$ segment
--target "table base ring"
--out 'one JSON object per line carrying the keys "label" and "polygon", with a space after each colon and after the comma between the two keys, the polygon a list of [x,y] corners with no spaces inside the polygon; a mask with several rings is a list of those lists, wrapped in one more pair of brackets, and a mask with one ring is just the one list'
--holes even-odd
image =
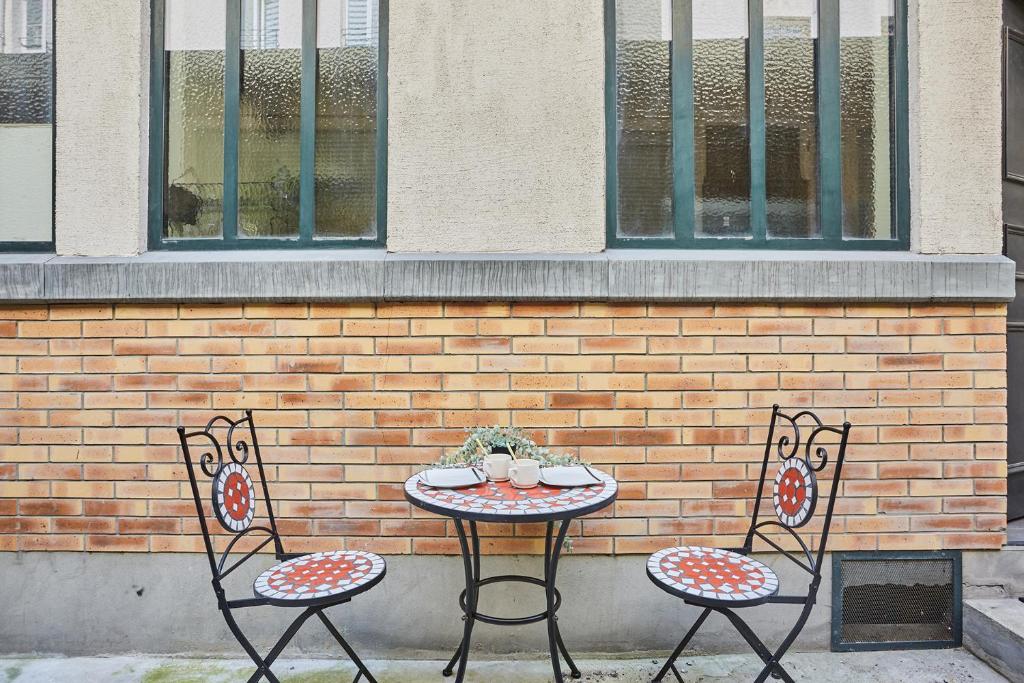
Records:
{"label": "table base ring", "polygon": [[[540,622],[545,620],[557,612],[561,605],[562,599],[560,593],[556,588],[552,588],[555,600],[552,610],[546,610],[537,614],[520,617],[498,617],[470,611],[466,603],[467,591],[463,590],[459,597],[459,604],[466,616],[487,624],[506,626],[521,626]],[[519,575],[502,575],[485,578],[474,583],[477,588],[491,584],[505,582],[516,582],[533,584],[546,589],[547,585],[544,580],[529,576]]]}

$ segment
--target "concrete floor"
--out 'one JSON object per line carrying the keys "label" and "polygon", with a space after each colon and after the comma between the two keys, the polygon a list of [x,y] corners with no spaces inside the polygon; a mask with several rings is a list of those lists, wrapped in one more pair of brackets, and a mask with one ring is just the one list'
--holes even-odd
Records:
{"label": "concrete floor", "polygon": [[[872,683],[1003,683],[1007,680],[962,649],[946,650],[855,653],[794,653],[784,660],[795,679]],[[241,660],[200,660],[136,657],[62,658],[35,659],[0,658],[0,683],[51,683],[69,681],[103,681],[109,683],[227,683],[246,679],[254,667]],[[760,669],[760,662],[753,656],[724,655],[680,658],[678,667],[687,682],[712,681],[716,682],[752,680]],[[470,661],[466,683],[546,683],[551,680],[550,663],[543,660],[521,661]],[[653,658],[612,660],[580,660],[584,683],[637,683],[650,681],[662,662]],[[351,680],[355,673],[353,666],[322,660],[284,660],[274,668],[283,683],[334,683]],[[441,677],[442,662],[434,661],[375,660],[366,663],[381,683],[437,683],[454,680]]]}

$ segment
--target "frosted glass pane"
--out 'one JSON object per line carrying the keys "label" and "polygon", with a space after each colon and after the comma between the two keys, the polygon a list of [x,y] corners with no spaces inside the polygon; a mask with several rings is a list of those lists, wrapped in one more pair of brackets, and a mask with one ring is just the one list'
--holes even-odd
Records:
{"label": "frosted glass pane", "polygon": [[238,233],[240,237],[297,237],[299,232],[301,57],[302,0],[242,0],[242,57],[238,162],[239,183],[238,214]]}
{"label": "frosted glass pane", "polygon": [[0,242],[48,242],[52,241],[53,187],[52,107],[53,97],[53,66],[52,3],[48,0],[30,0],[0,5]]}
{"label": "frosted glass pane", "polygon": [[818,218],[818,169],[819,163],[816,100],[816,49],[818,20],[816,2],[812,0],[764,0],[766,143],[767,228],[769,237],[820,237]]}
{"label": "frosted glass pane", "polygon": [[220,237],[223,226],[223,136],[225,53],[225,3],[206,0],[168,0],[166,7],[165,45],[168,59],[167,88],[167,179],[164,235],[169,238]]}
{"label": "frosted glass pane", "polygon": [[620,0],[617,4],[617,101],[616,122],[618,133],[618,235],[625,237],[668,237],[673,235],[672,200],[672,118],[670,57],[671,15],[670,4],[661,0]]}
{"label": "frosted glass pane", "polygon": [[378,8],[376,0],[321,0],[318,4],[318,45],[319,63],[315,154],[316,232],[317,236],[368,238],[377,235],[376,206],[376,176]]}
{"label": "frosted glass pane", "polygon": [[895,147],[893,121],[892,75],[894,47],[894,8],[892,0],[840,0],[840,30],[843,202],[843,233],[846,238],[892,239],[892,215],[894,186],[893,151]]}
{"label": "frosted glass pane", "polygon": [[750,235],[750,141],[748,119],[748,76],[747,53],[748,21],[746,0],[693,0],[694,120],[696,187],[696,235],[703,237],[743,236]]}

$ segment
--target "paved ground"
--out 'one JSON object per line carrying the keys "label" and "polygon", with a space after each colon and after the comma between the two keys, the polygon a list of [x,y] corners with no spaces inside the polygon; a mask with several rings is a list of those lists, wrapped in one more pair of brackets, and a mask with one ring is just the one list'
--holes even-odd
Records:
{"label": "paved ground", "polygon": [[[964,650],[875,653],[797,653],[786,658],[788,668],[797,680],[866,683],[994,683],[1006,680]],[[36,659],[0,659],[0,683],[92,682],[127,683],[226,683],[245,680],[253,669],[242,660],[197,660],[132,657]],[[753,656],[681,657],[679,667],[687,682],[711,681],[716,682],[752,680],[761,667]],[[466,683],[545,683],[551,680],[550,664],[544,660],[511,662],[506,661],[472,661]],[[580,660],[584,683],[637,683],[650,681],[660,664],[652,659],[614,660]],[[347,683],[354,675],[354,668],[322,660],[286,660],[274,667],[283,683]],[[442,662],[389,660],[367,662],[381,683],[439,683],[446,680],[440,674]]]}

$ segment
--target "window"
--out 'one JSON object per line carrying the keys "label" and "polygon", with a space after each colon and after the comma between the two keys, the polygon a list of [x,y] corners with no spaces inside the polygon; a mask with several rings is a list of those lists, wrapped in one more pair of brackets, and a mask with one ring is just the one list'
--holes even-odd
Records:
{"label": "window", "polygon": [[0,0],[0,251],[47,251],[53,248],[53,132],[54,90],[53,15],[52,0]]}
{"label": "window", "polygon": [[907,249],[909,206],[906,83],[906,0],[607,0],[608,81],[609,245],[622,247],[811,248]]}
{"label": "window", "polygon": [[378,246],[384,241],[386,112],[385,96],[386,46],[377,29],[386,25],[386,0],[155,0],[150,232],[151,247],[177,249]]}

